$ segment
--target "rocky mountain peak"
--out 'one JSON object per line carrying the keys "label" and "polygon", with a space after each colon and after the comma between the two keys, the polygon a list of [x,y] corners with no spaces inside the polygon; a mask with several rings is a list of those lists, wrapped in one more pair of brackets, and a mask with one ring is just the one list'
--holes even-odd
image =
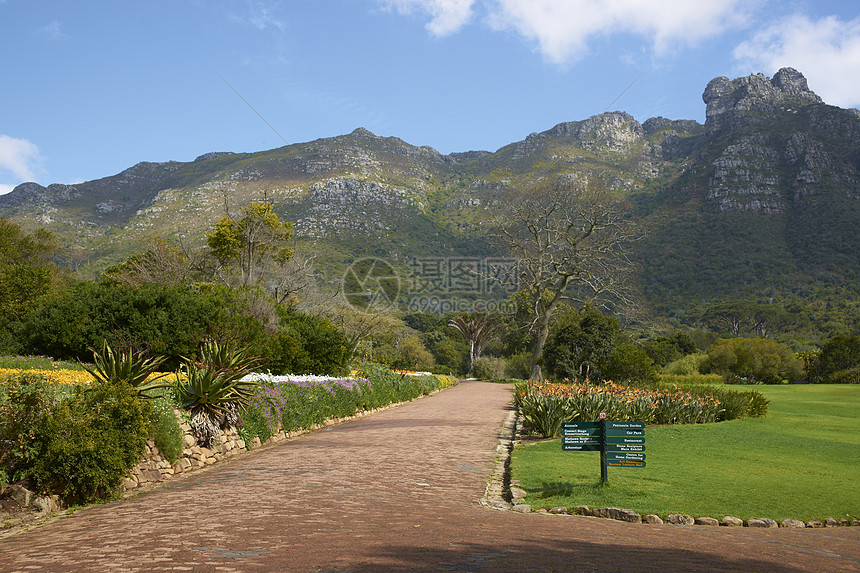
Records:
{"label": "rocky mountain peak", "polygon": [[358,127],[350,135],[357,137],[372,138],[379,138],[378,135],[362,127]]}
{"label": "rocky mountain peak", "polygon": [[236,154],[233,152],[210,152],[201,155],[194,159],[194,162],[199,162],[222,157],[234,155]]}
{"label": "rocky mountain peak", "polygon": [[780,109],[788,109],[823,103],[822,99],[808,88],[806,77],[796,70],[788,67],[780,69],[770,80],[763,74],[756,74],[731,80],[724,76],[718,77],[710,81],[701,97],[706,104],[706,129],[709,134],[728,128],[735,129],[756,122],[755,113],[771,114]]}
{"label": "rocky mountain peak", "polygon": [[548,131],[540,134],[531,134],[526,141],[549,137],[559,137],[572,138],[580,142],[580,146],[608,151],[623,151],[644,136],[643,128],[631,115],[625,112],[607,112],[579,121],[560,123]]}

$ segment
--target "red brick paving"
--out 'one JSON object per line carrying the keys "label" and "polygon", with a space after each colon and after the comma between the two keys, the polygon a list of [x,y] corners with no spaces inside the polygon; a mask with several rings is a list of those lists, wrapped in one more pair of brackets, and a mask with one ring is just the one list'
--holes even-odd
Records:
{"label": "red brick paving", "polygon": [[427,571],[552,571],[599,572],[650,571],[742,571],[747,572],[860,571],[860,527],[794,530],[759,530],[746,528],[654,526],[575,516],[555,516],[497,511],[478,505],[494,462],[498,436],[510,397],[509,386],[470,382],[421,400],[237,457],[210,470],[178,479],[156,490],[125,501],[93,507],[0,541],[0,572],[266,571],[305,572]]}

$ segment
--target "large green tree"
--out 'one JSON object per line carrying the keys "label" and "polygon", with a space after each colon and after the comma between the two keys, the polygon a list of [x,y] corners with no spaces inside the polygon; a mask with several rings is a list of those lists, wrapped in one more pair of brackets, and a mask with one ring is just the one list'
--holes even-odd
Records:
{"label": "large green tree", "polygon": [[599,381],[605,377],[604,368],[606,361],[613,351],[620,328],[617,320],[589,307],[585,307],[571,323],[561,328],[549,338],[544,351],[543,360],[549,372],[558,378]]}
{"label": "large green tree", "polygon": [[860,336],[837,335],[829,340],[824,344],[816,365],[817,373],[816,377],[819,381],[831,383],[860,383]]}
{"label": "large green tree", "polygon": [[295,252],[288,244],[293,232],[292,223],[281,220],[273,209],[272,203],[265,201],[251,203],[241,208],[240,213],[237,217],[232,217],[229,213],[216,222],[214,230],[206,235],[209,248],[220,264],[218,271],[221,276],[226,278],[237,274],[239,284],[243,286],[260,285],[264,282],[267,268],[280,268],[288,262]]}
{"label": "large green tree", "polygon": [[40,229],[28,234],[18,225],[0,217],[0,330],[6,329],[35,307],[40,299],[51,292],[60,280],[61,274],[51,260],[52,255],[57,251],[57,245],[54,236],[47,231]]}

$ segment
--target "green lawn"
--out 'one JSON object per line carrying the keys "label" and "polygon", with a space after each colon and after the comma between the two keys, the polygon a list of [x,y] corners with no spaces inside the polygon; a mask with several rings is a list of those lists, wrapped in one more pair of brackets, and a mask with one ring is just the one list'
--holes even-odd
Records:
{"label": "green lawn", "polygon": [[785,519],[860,518],[860,385],[792,385],[754,387],[770,400],[768,417],[698,425],[650,427],[645,430],[646,468],[609,468],[608,484],[600,484],[599,452],[562,452],[559,439],[528,443],[527,439],[513,451],[512,476],[528,494],[527,501],[534,508],[579,505],[628,508],[643,514],[685,513],[697,516]]}

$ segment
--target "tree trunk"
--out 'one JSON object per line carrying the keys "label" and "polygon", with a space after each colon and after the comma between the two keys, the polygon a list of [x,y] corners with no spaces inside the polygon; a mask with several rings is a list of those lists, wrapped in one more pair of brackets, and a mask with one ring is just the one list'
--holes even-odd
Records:
{"label": "tree trunk", "polygon": [[555,301],[553,301],[540,318],[538,330],[532,352],[532,366],[530,376],[530,380],[543,380],[542,371],[539,362],[542,355],[543,348],[549,336],[549,324],[552,310],[555,308]]}

